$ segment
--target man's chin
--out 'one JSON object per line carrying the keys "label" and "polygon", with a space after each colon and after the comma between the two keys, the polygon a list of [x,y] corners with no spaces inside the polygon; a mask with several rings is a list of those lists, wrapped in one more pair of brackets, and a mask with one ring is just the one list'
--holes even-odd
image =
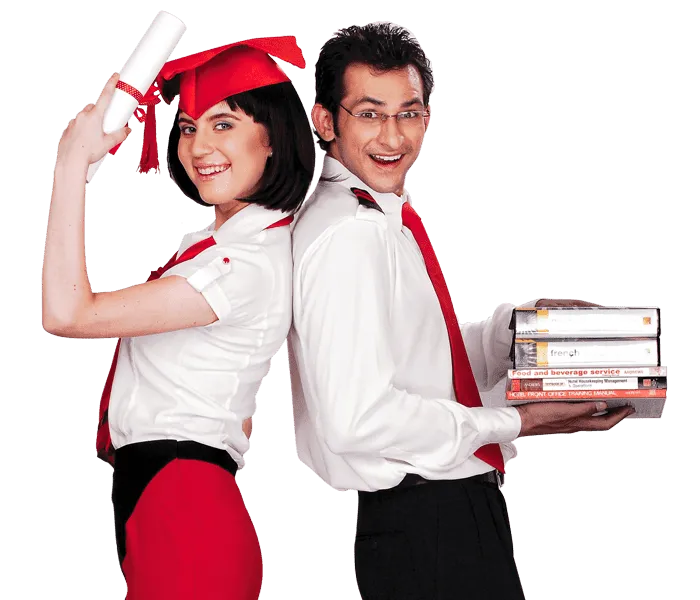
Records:
{"label": "man's chin", "polygon": [[394,193],[398,195],[402,193],[405,178],[373,176],[368,173],[366,181],[363,177],[364,182],[375,191],[379,193]]}

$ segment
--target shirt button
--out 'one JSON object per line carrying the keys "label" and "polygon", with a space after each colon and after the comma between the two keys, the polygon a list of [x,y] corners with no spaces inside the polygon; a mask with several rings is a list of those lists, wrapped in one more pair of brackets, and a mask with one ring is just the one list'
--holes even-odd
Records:
{"label": "shirt button", "polygon": [[230,259],[228,257],[224,257],[223,259],[223,263],[225,264],[229,264],[230,263]]}

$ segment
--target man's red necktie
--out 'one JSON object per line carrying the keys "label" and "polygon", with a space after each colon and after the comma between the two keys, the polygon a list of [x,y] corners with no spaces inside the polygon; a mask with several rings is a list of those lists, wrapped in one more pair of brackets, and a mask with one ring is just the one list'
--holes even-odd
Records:
{"label": "man's red necktie", "polygon": [[[459,403],[468,407],[478,407],[482,406],[480,395],[472,371],[459,325],[444,277],[434,250],[421,219],[409,203],[405,202],[402,208],[402,219],[404,226],[410,230],[423,256],[427,271],[439,301],[447,327],[452,359],[453,373],[453,382],[456,398]],[[475,452],[475,456],[493,467],[504,474],[504,463],[502,454],[498,444],[493,443],[481,447]]]}
{"label": "man's red necktie", "polygon": [[[402,208],[402,222],[411,232],[423,256],[427,271],[439,301],[447,327],[453,366],[453,382],[456,398],[459,403],[469,407],[478,407],[482,406],[479,392],[472,371],[459,325],[444,277],[434,250],[421,219],[409,203],[405,202]],[[502,454],[498,444],[493,443],[481,447],[475,452],[475,456],[493,467],[504,474],[504,463]]]}
{"label": "man's red necktie", "polygon": [[[117,365],[121,339],[117,343],[113,359],[101,397],[96,446],[98,457],[113,465],[115,449],[112,444],[109,427],[108,410],[110,397]],[[215,239],[211,236],[196,243],[188,248],[177,258],[177,253],[162,267],[152,272],[147,280],[148,282],[159,279],[163,273],[178,264],[192,259],[208,248],[216,244]],[[289,225],[294,218],[290,215],[266,227],[269,229]]]}

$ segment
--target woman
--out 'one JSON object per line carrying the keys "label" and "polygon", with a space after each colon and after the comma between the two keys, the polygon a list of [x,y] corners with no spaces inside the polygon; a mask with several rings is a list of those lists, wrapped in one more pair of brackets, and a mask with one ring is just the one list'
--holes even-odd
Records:
{"label": "woman", "polygon": [[235,482],[235,471],[243,465],[257,390],[291,323],[291,259],[289,221],[304,199],[314,171],[313,137],[303,107],[291,83],[268,53],[303,67],[303,57],[292,37],[245,41],[169,62],[162,69],[156,84],[167,103],[180,94],[180,105],[168,144],[168,165],[171,176],[188,198],[214,209],[215,222],[205,230],[186,235],[177,254],[146,283],[109,293],[93,293],[86,274],[83,230],[87,167],[128,136],[128,127],[109,136],[102,133],[102,118],[119,78],[113,75],[95,105],[88,105],[67,128],[60,140],[49,220],[43,278],[43,321],[46,331],[65,337],[121,337],[103,394],[97,453],[115,466],[113,496],[119,557],[128,587],[127,600],[188,598],[255,599],[259,594],[263,568],[256,534]]}

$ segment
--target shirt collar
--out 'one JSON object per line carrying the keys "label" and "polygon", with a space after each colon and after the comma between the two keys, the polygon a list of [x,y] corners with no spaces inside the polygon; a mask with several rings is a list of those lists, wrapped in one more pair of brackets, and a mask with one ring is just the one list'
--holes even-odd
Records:
{"label": "shirt collar", "polygon": [[393,193],[381,193],[374,190],[347,169],[342,163],[326,154],[324,161],[321,177],[327,179],[332,178],[332,182],[340,184],[347,188],[355,187],[366,190],[381,207],[390,223],[394,223],[398,219],[397,224],[401,227],[401,210],[404,202],[411,204],[410,194],[404,189],[402,196],[400,197]]}
{"label": "shirt collar", "polygon": [[240,240],[251,239],[271,225],[284,218],[290,214],[277,210],[271,210],[257,204],[250,204],[237,212],[221,225],[218,229],[214,230],[215,222],[204,229],[185,235],[182,241],[178,254],[199,241],[208,237],[213,236],[218,245]]}

